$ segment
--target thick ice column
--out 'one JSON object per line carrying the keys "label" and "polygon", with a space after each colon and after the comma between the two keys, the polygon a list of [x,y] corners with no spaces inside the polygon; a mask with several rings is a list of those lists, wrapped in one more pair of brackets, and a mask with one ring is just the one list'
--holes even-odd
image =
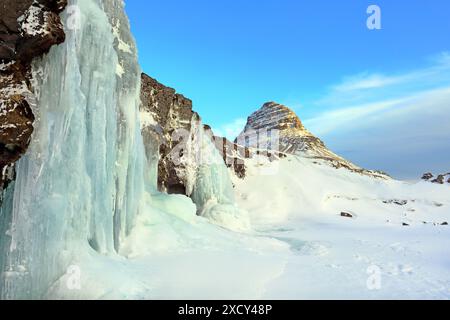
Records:
{"label": "thick ice column", "polygon": [[115,69],[117,81],[115,91],[117,95],[117,103],[118,131],[116,170],[116,185],[117,189],[114,216],[114,230],[115,249],[119,251],[120,243],[129,233],[134,225],[135,217],[139,213],[145,187],[145,178],[144,174],[147,170],[147,164],[140,123],[140,110],[141,70],[139,66],[136,45],[130,29],[130,25],[124,9],[124,2],[120,0],[103,0],[102,5],[111,25],[114,38],[113,46],[117,56],[117,63]]}
{"label": "thick ice column", "polygon": [[103,254],[114,254],[120,243],[132,226],[140,205],[144,186],[143,167],[145,160],[138,119],[140,75],[135,48],[123,10],[123,2],[119,0],[71,0],[63,18],[66,22],[75,7],[80,10],[82,18],[78,28],[66,29],[67,38],[65,43],[52,49],[46,57],[34,63],[34,86],[37,98],[35,132],[28,153],[17,165],[17,177],[14,187],[9,188],[1,211],[0,250],[2,255],[0,279],[0,296],[4,298],[41,298],[51,284],[66,272],[68,266],[92,249]]}

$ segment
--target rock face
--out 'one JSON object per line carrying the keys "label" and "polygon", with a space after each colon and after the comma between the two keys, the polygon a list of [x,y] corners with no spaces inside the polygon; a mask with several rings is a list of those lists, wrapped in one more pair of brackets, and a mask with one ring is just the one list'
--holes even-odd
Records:
{"label": "rock face", "polygon": [[182,138],[187,136],[191,130],[194,122],[199,122],[200,118],[192,109],[192,101],[177,93],[174,89],[167,87],[145,74],[142,74],[142,78],[141,101],[142,101],[141,112],[142,130],[148,158],[158,153],[151,149],[155,146],[159,146],[159,155],[157,173],[158,171],[158,189],[163,192],[179,194],[186,194],[185,168],[183,164],[178,164],[173,161],[171,156],[175,148]]}
{"label": "rock face", "polygon": [[355,165],[330,151],[320,139],[316,137],[305,128],[296,114],[292,110],[285,106],[274,102],[268,102],[263,105],[261,109],[252,114],[248,119],[245,129],[236,140],[235,143],[256,150],[267,150],[270,152],[277,152],[281,154],[288,154],[299,155],[310,158],[325,161],[337,169],[344,168],[362,174],[385,179],[389,178],[386,174],[378,171],[372,171],[363,169]]}
{"label": "rock face", "polygon": [[0,192],[14,176],[14,164],[27,150],[33,130],[34,116],[32,110],[34,96],[31,81],[31,63],[34,58],[47,53],[51,46],[62,43],[65,39],[62,23],[58,14],[64,9],[67,4],[66,0],[0,0],[1,13],[0,18],[0,173]]}

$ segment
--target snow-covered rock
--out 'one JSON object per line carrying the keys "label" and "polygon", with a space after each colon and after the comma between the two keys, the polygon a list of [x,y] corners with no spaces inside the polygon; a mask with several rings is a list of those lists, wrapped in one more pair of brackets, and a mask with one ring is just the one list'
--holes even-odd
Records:
{"label": "snow-covered rock", "polygon": [[[65,38],[62,23],[58,14],[64,9],[67,4],[66,0],[0,0],[0,7],[2,11],[0,15],[0,171],[9,172],[14,171],[14,163],[26,152],[33,130],[33,124],[35,117],[32,110],[35,98],[30,67],[32,60],[47,52],[54,45],[63,42]],[[0,175],[0,193],[14,175]]]}

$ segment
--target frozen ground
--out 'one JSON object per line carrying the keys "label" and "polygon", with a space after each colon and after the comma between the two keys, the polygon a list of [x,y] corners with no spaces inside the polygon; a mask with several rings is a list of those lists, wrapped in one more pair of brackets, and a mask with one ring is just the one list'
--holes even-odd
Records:
{"label": "frozen ground", "polygon": [[[277,239],[289,245],[290,250],[286,257],[286,264],[282,275],[267,285],[264,298],[282,298],[369,299],[373,298],[403,299],[445,299],[450,298],[450,227],[441,224],[450,220],[450,187],[421,182],[413,183],[379,180],[351,173],[344,169],[337,170],[301,157],[290,157],[278,163],[272,164],[272,168],[256,167],[258,171],[242,182],[236,181],[240,205],[251,213],[254,227],[264,236]],[[341,211],[353,214],[353,218],[341,217]]]}
{"label": "frozen ground", "polygon": [[[67,290],[68,276],[64,277],[49,293],[49,297],[66,298],[142,299],[450,299],[450,228],[441,223],[450,221],[450,187],[420,182],[412,183],[378,180],[351,173],[344,169],[338,170],[305,158],[290,157],[268,167],[255,165],[246,180],[235,180],[238,204],[249,212],[253,230],[245,234],[228,231],[195,216],[189,200],[175,209],[172,216],[161,213],[160,218],[141,216],[138,225],[121,252],[129,259],[114,257],[98,258],[97,254],[80,259],[81,290]],[[353,218],[340,217],[342,211],[353,214]]]}

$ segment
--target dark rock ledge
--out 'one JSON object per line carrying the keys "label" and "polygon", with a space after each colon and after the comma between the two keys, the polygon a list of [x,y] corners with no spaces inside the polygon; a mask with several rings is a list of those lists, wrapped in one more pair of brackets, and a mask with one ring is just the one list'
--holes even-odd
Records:
{"label": "dark rock ledge", "polygon": [[31,75],[30,66],[33,59],[47,53],[52,46],[65,41],[65,35],[59,13],[67,6],[67,0],[0,0],[0,145],[0,193],[10,181],[14,179],[14,165],[27,150],[33,131],[34,116],[31,107],[32,100],[34,96],[31,84]]}

